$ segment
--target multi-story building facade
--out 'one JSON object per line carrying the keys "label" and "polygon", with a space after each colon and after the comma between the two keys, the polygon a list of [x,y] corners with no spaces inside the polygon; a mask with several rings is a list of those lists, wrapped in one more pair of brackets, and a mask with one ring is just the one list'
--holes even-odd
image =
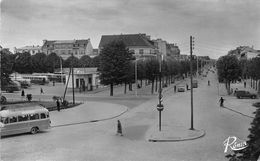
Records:
{"label": "multi-story building facade", "polygon": [[42,51],[42,47],[38,45],[36,46],[32,45],[34,46],[27,46],[19,48],[14,47],[16,48],[14,48],[14,53],[21,53],[28,52],[32,55],[35,55],[37,53],[41,53]]}
{"label": "multi-story building facade", "polygon": [[167,42],[161,39],[155,39],[157,40],[153,40],[155,46],[160,54],[161,56],[162,54],[165,58],[167,55],[167,45],[166,47],[167,43]]}
{"label": "multi-story building facade", "polygon": [[178,58],[180,54],[180,50],[178,46],[174,44],[169,44],[171,43],[168,44],[167,42],[166,46],[167,48],[166,55],[171,57]]}
{"label": "multi-story building facade", "polygon": [[59,56],[63,58],[64,60],[71,56],[73,54],[75,57],[80,58],[84,55],[92,55],[93,53],[93,49],[90,39],[85,39],[81,40],[50,40],[52,41],[47,40],[43,40],[43,42],[42,51],[47,55],[54,52],[55,53]]}
{"label": "multi-story building facade", "polygon": [[150,40],[150,36],[149,36],[145,34],[123,34],[119,35],[103,35],[99,44],[98,51],[100,53],[104,46],[105,45],[113,41],[120,40],[122,40],[125,44],[128,49],[136,56],[140,56],[145,57],[154,56],[158,53],[158,49],[157,48],[152,40]]}

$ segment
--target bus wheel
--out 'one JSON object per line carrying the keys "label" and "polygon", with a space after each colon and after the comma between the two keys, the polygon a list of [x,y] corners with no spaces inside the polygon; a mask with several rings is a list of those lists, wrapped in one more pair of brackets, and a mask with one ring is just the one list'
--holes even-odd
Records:
{"label": "bus wheel", "polygon": [[30,132],[32,133],[30,134],[36,134],[38,132],[38,128],[36,127],[32,127]]}

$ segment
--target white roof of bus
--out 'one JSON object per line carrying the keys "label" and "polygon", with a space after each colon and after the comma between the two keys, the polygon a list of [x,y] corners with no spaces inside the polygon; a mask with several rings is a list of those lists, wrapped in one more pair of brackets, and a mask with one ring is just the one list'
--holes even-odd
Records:
{"label": "white roof of bus", "polygon": [[45,108],[39,105],[35,105],[35,104],[33,105],[29,104],[26,106],[23,104],[16,104],[14,105],[10,105],[4,106],[7,108],[4,110],[0,111],[0,117],[5,117],[21,115],[36,113],[47,112],[49,111]]}

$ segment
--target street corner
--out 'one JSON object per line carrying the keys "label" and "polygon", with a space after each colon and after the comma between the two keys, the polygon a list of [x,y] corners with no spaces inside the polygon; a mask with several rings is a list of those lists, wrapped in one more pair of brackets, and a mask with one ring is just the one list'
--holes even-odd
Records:
{"label": "street corner", "polygon": [[159,131],[159,127],[158,125],[153,127],[149,130],[148,138],[147,136],[148,141],[153,142],[171,142],[184,141],[197,139],[202,137],[207,133],[203,130],[199,130],[197,129],[191,130],[187,127],[181,126],[177,126],[171,125],[173,126],[166,125],[162,125],[161,130],[162,131]]}

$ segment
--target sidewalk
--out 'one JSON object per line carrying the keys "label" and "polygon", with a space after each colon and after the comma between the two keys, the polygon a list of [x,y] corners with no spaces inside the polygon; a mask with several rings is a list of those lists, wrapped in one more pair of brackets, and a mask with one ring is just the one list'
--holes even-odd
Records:
{"label": "sidewalk", "polygon": [[51,124],[52,127],[56,127],[65,126],[84,123],[95,122],[114,118],[121,115],[127,111],[127,107],[120,105],[108,103],[92,102],[87,102],[76,107],[68,109],[62,110],[60,112],[56,111],[50,112]]}
{"label": "sidewalk", "polygon": [[[256,102],[260,102],[260,98],[259,97],[256,99],[246,99],[248,98],[242,99],[238,99],[233,95],[235,94],[230,94],[232,95],[228,95],[224,96],[227,97],[226,101],[224,102],[224,106],[231,110],[235,110],[233,111],[236,112],[248,117],[254,118],[255,114],[252,113],[256,111],[256,107],[252,106],[252,104]],[[250,80],[246,80],[247,84],[245,89],[244,86],[243,81],[240,83],[235,83],[231,84],[231,87],[234,91],[237,87],[238,90],[244,90],[248,91],[252,93],[258,93],[252,88],[251,88],[250,84]],[[223,84],[222,86],[224,86]]]}

